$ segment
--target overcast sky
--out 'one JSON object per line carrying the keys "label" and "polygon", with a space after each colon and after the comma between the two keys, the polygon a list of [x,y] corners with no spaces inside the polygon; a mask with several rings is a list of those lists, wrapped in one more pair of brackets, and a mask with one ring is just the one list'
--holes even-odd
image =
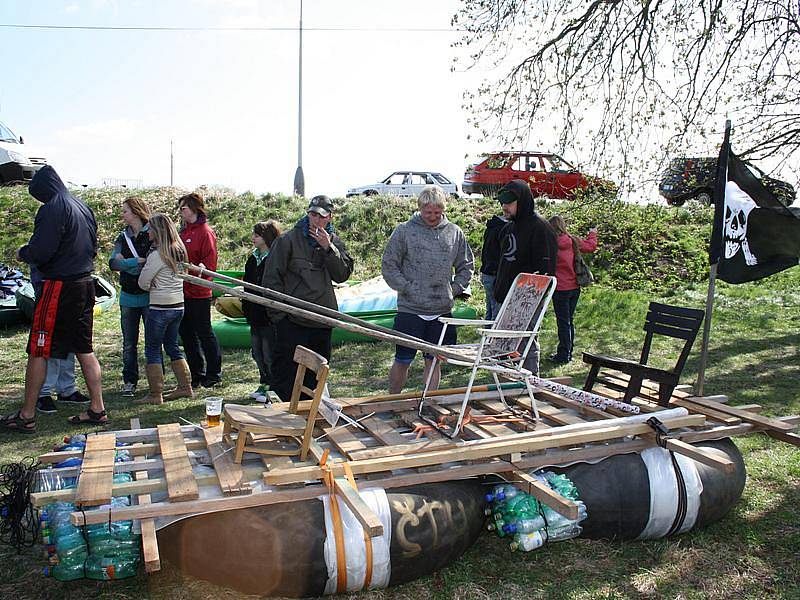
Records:
{"label": "overcast sky", "polygon": [[[0,51],[5,60],[0,88],[0,119],[41,153],[71,182],[94,185],[106,178],[141,181],[146,185],[169,184],[169,140],[174,140],[175,185],[191,188],[203,184],[228,186],[240,191],[290,193],[297,160],[297,101],[298,31],[145,31],[0,28]],[[451,72],[455,34],[448,31],[451,17],[459,5],[456,1],[304,0],[305,28],[345,28],[359,31],[305,31],[304,38],[303,162],[307,194],[342,195],[348,187],[375,182],[397,169],[437,169],[461,184],[466,157],[491,148],[469,145],[467,123],[461,107],[463,89],[477,84],[480,73]],[[300,0],[258,1],[254,0],[3,0],[0,4],[0,24],[125,27],[297,27]],[[385,31],[389,28],[429,29],[425,31]]]}

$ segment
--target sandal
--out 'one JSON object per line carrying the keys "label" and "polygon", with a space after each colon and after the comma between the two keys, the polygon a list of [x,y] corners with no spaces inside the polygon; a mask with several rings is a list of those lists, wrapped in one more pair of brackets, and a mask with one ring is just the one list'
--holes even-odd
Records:
{"label": "sandal", "polygon": [[0,417],[0,427],[7,431],[14,431],[25,434],[32,434],[36,433],[36,421],[35,416],[30,418],[25,418],[21,416],[20,411]]}
{"label": "sandal", "polygon": [[98,413],[89,408],[86,411],[87,418],[82,418],[82,414],[74,415],[68,418],[68,422],[74,425],[83,425],[87,424],[100,425],[104,425],[110,422],[106,415],[107,415],[106,411],[104,410]]}

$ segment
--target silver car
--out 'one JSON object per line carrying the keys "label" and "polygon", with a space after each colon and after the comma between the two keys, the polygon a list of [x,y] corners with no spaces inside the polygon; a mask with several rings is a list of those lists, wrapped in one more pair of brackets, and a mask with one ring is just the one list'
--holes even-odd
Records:
{"label": "silver car", "polygon": [[458,185],[440,173],[428,171],[396,171],[378,183],[362,186],[354,187],[347,190],[347,197],[362,195],[366,196],[387,195],[409,197],[418,195],[426,185],[439,185],[450,197],[459,198]]}

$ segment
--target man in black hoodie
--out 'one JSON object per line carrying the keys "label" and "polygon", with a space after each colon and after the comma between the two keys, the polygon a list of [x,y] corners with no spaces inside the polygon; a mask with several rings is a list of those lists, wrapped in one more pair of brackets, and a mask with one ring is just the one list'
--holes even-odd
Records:
{"label": "man in black hoodie", "polygon": [[[502,188],[498,196],[504,215],[509,221],[500,234],[500,242],[501,254],[494,286],[494,296],[497,302],[502,304],[515,277],[521,273],[536,273],[548,275],[555,275],[557,253],[557,237],[551,225],[535,211],[530,185],[522,180],[513,180]],[[539,373],[539,341],[535,339],[523,366],[535,375]]]}
{"label": "man in black hoodie", "polygon": [[37,301],[27,347],[28,357],[25,380],[25,397],[21,410],[0,418],[0,428],[29,434],[35,432],[35,407],[39,391],[46,376],[47,358],[64,358],[73,351],[78,357],[91,398],[91,405],[87,411],[69,419],[74,424],[90,423],[101,424],[107,421],[102,395],[100,366],[92,347],[92,336],[94,301],[94,281],[91,276],[97,249],[96,222],[90,207],[71,195],[53,168],[46,166],[39,170],[30,183],[29,193],[42,203],[36,215],[33,233],[28,243],[17,251],[17,258],[36,267],[42,276],[42,292]]}

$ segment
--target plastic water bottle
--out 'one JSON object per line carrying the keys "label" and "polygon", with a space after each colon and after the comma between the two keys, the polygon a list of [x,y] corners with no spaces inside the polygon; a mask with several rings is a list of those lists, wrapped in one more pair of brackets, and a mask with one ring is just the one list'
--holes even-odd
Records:
{"label": "plastic water bottle", "polygon": [[511,484],[501,484],[495,486],[492,491],[492,493],[486,495],[487,502],[497,502],[511,499],[519,494],[519,490]]}
{"label": "plastic water bottle", "polygon": [[84,568],[87,578],[98,580],[113,580],[125,578],[136,575],[137,568],[139,561],[138,557],[132,557],[129,555],[125,555],[118,557],[93,554],[86,560]]}
{"label": "plastic water bottle", "polygon": [[577,524],[563,527],[553,530],[548,529],[547,542],[555,542],[575,538],[579,536],[583,529]]}
{"label": "plastic water bottle", "polygon": [[512,552],[519,550],[527,552],[534,550],[540,547],[544,544],[544,540],[541,534],[538,532],[526,533],[519,533],[514,536],[514,541],[511,542],[509,546]]}
{"label": "plastic water bottle", "polygon": [[81,563],[69,564],[59,564],[43,568],[43,574],[46,576],[51,576],[60,581],[69,581],[79,579],[84,577],[84,565],[82,561]]}
{"label": "plastic water bottle", "polygon": [[508,534],[523,533],[531,533],[539,530],[545,527],[544,519],[540,516],[537,516],[533,518],[517,519],[503,526],[503,530]]}

